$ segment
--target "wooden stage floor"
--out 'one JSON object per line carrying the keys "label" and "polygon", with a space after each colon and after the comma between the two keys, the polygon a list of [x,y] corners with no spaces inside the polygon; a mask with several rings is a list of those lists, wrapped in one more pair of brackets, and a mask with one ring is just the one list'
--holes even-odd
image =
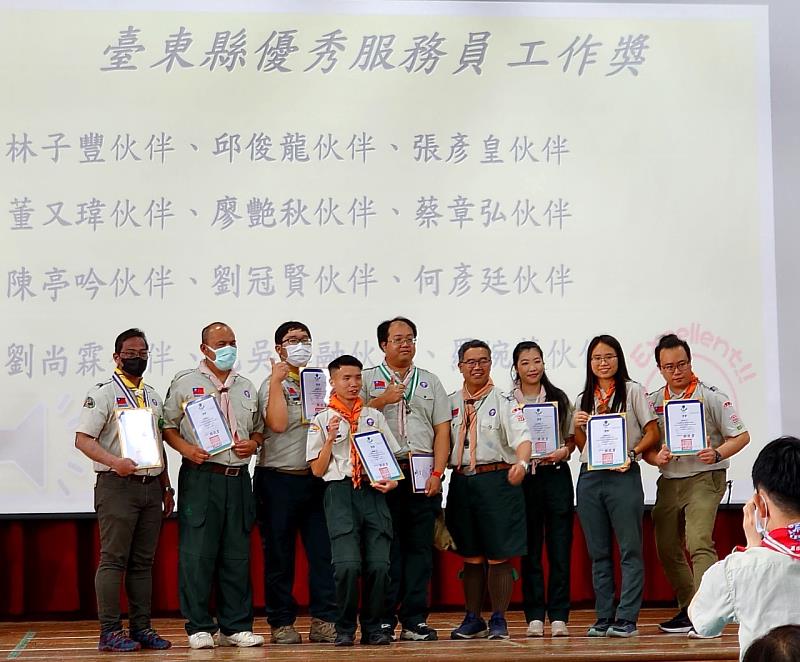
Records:
{"label": "wooden stage floor", "polygon": [[[451,641],[448,632],[461,622],[462,613],[435,613],[427,622],[437,629],[440,640],[435,642],[397,642],[389,646],[373,647],[336,648],[331,644],[313,644],[306,641],[308,617],[298,619],[297,627],[305,639],[301,645],[266,645],[262,648],[241,649],[229,648],[197,651],[189,650],[182,619],[154,619],[154,625],[163,636],[173,641],[173,647],[166,651],[147,651],[123,655],[97,652],[97,622],[91,621],[0,622],[0,660],[80,660],[91,661],[124,658],[155,660],[273,660],[306,662],[364,659],[458,660],[462,662],[492,660],[512,660],[585,661],[589,662],[672,660],[693,661],[738,659],[738,642],[736,626],[728,626],[721,638],[710,640],[690,640],[684,635],[667,635],[658,631],[657,624],[673,615],[674,609],[644,609],[639,620],[640,636],[629,639],[591,639],[585,636],[587,627],[595,620],[593,612],[583,610],[572,613],[569,638],[525,638],[526,625],[522,612],[509,612],[510,641]],[[256,633],[268,635],[268,628],[263,619],[258,619],[255,628]]]}

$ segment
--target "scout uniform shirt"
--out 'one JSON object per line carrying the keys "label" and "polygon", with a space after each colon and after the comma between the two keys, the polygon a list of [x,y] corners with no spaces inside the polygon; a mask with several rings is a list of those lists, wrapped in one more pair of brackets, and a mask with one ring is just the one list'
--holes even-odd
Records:
{"label": "scout uniform shirt", "polygon": [[[308,425],[301,422],[302,414],[300,395],[299,374],[290,372],[288,378],[282,382],[282,391],[287,403],[288,417],[287,429],[281,433],[277,433],[271,430],[265,425],[265,438],[257,459],[257,466],[285,470],[298,470],[307,469],[306,448]],[[260,416],[265,417],[269,400],[270,378],[269,373],[258,391],[258,407]]]}
{"label": "scout uniform shirt", "polygon": [[[439,379],[432,373],[412,365],[411,379],[406,389],[409,399],[403,399],[396,403],[386,405],[382,410],[390,428],[400,446],[397,456],[407,460],[408,453],[433,453],[434,426],[451,420],[449,398]],[[378,396],[382,395],[391,384],[392,370],[385,364],[363,370],[361,397],[365,403]],[[406,407],[405,430],[401,435],[400,424],[401,408],[410,406],[410,411]]]}
{"label": "scout uniform shirt", "polygon": [[[350,459],[350,424],[342,418],[340,419],[337,435],[332,445],[331,459],[322,477],[325,482],[347,479],[352,477],[352,467]],[[323,447],[327,434],[327,424],[333,416],[342,416],[334,410],[326,409],[315,416],[308,428],[306,459],[309,463],[318,457]],[[358,429],[356,433],[379,431],[383,434],[392,452],[396,454],[399,450],[399,446],[387,423],[386,419],[380,411],[371,407],[363,406],[359,416]],[[367,477],[366,468],[362,476]]]}
{"label": "scout uniform shirt", "polygon": [[[191,400],[208,395],[213,395],[218,398],[220,394],[207,375],[196,368],[177,373],[170,385],[164,407],[164,428],[178,428],[181,437],[191,444],[198,445],[189,420],[184,414],[184,407]],[[238,436],[240,440],[247,439],[254,433],[263,432],[263,421],[258,409],[257,393],[251,381],[239,374],[235,374],[234,380],[229,389],[228,393],[235,413]],[[250,458],[239,458],[231,448],[210,457],[206,462],[230,466],[249,465]]]}
{"label": "scout uniform shirt", "polygon": [[[478,400],[474,404],[478,418],[477,429],[476,465],[504,462],[512,465],[518,461],[515,452],[519,445],[531,439],[522,410],[517,405],[513,396],[502,393],[498,388],[494,387],[483,400]],[[451,448],[450,467],[456,467],[458,462],[458,443],[461,425],[464,421],[464,413],[463,390],[459,389],[449,395],[451,410]],[[469,449],[465,446],[462,461],[462,467],[469,467]]]}
{"label": "scout uniform shirt", "polygon": [[[114,410],[120,408],[132,408],[146,406],[152,408],[158,434],[158,440],[161,445],[161,421],[164,415],[163,401],[155,390],[141,380],[138,389],[119,371],[115,371],[114,375],[106,381],[98,383],[90,389],[84,402],[76,432],[84,433],[96,439],[101,447],[115,456],[122,457],[122,453]],[[154,468],[135,471],[135,475],[159,475],[164,468]],[[106,472],[112,470],[107,466],[94,461],[93,466],[95,472]]]}
{"label": "scout uniform shirt", "polygon": [[[714,387],[699,381],[691,399],[701,400],[703,405],[706,433],[710,440],[712,448],[717,449],[727,438],[737,436],[747,431],[733,404],[726,395]],[[694,456],[672,457],[669,463],[658,469],[667,478],[681,478],[690,477],[708,471],[728,469],[730,463],[728,458],[718,463],[707,465]],[[665,444],[664,419],[664,386],[650,394],[658,418],[661,437],[660,444]],[[680,398],[681,394],[670,393],[670,399]]]}
{"label": "scout uniform shirt", "polygon": [[[626,425],[627,451],[633,450],[642,438],[644,428],[649,422],[657,420],[654,408],[644,389],[639,383],[632,381],[626,381],[626,406],[624,412],[614,412],[609,409],[608,414],[615,413],[625,413]],[[580,456],[580,463],[588,463],[588,437]],[[580,411],[582,394],[578,394],[575,404],[575,412]],[[595,397],[593,410],[590,414],[596,415],[599,402]],[[574,435],[575,424],[573,416],[571,431]],[[612,396],[609,405],[614,401],[614,396]]]}

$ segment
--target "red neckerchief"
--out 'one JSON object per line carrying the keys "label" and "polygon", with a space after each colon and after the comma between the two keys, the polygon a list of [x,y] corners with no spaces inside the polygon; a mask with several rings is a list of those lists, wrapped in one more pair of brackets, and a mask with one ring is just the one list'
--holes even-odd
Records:
{"label": "red neckerchief", "polygon": [[760,546],[788,555],[796,560],[800,560],[800,523],[794,523],[786,527],[775,529],[765,534]]}

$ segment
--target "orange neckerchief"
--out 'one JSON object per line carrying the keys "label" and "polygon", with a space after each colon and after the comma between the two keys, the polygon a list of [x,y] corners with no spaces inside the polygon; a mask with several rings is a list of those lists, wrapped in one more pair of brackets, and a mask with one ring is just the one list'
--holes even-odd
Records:
{"label": "orange neckerchief", "polygon": [[[683,393],[683,394],[674,399],[690,399],[697,387],[699,382],[698,378],[693,374],[692,376],[692,380]],[[664,402],[671,400],[669,386],[665,384],[664,397]]]}
{"label": "orange neckerchief", "polygon": [[350,429],[350,459],[352,467],[352,481],[353,485],[356,489],[360,488],[363,468],[360,458],[356,450],[353,440],[353,435],[357,432],[358,428],[359,417],[363,406],[363,402],[361,398],[357,398],[352,410],[348,409],[335,393],[330,396],[328,406],[344,418],[349,423]]}
{"label": "orange neckerchief", "polygon": [[489,394],[494,386],[490,377],[487,384],[474,394],[469,393],[466,386],[462,387],[462,395],[464,403],[464,412],[461,426],[460,426],[457,449],[458,467],[462,467],[463,456],[467,435],[469,435],[470,470],[474,470],[476,463],[477,431],[477,411],[474,405],[476,400],[481,400]]}
{"label": "orange neckerchief", "polygon": [[604,399],[599,385],[595,385],[594,397],[599,403],[596,408],[598,414],[606,414],[609,410],[609,403],[615,391],[615,383],[612,382],[612,384]]}

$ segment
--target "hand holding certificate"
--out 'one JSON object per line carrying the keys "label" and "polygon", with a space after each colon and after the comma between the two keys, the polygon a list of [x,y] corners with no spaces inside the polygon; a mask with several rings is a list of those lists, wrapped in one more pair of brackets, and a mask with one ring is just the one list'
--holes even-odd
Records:
{"label": "hand holding certificate", "polygon": [[118,429],[122,456],[131,460],[137,465],[136,470],[152,468],[161,468],[163,464],[162,447],[158,436],[154,414],[152,409],[148,407],[143,408],[115,409],[115,413]]}
{"label": "hand holding certificate", "polygon": [[532,458],[540,458],[551,454],[558,448],[560,439],[559,430],[559,420],[557,403],[549,402],[537,404],[528,404],[523,407],[523,411],[532,442]]}
{"label": "hand holding certificate", "polygon": [[588,470],[597,470],[618,469],[625,465],[627,458],[627,439],[625,413],[607,414],[591,416],[587,424]]}
{"label": "hand holding certificate", "polygon": [[434,455],[431,453],[409,453],[410,470],[412,479],[414,493],[426,493],[427,483],[434,469]]}
{"label": "hand holding certificate", "polygon": [[664,407],[664,428],[667,447],[672,455],[694,455],[707,447],[707,443],[704,416],[704,409],[702,401],[690,399],[682,400],[666,400]]}
{"label": "hand holding certificate", "polygon": [[306,367],[300,370],[301,423],[309,424],[315,415],[326,409],[330,390],[329,379],[326,371],[320,368]]}
{"label": "hand holding certificate", "polygon": [[188,418],[199,446],[212,456],[229,449],[233,446],[233,439],[216,398],[212,395],[207,395],[190,400],[185,407],[185,414]]}
{"label": "hand holding certificate", "polygon": [[377,483],[381,481],[397,481],[403,479],[403,474],[395,457],[382,433],[378,431],[369,431],[353,435],[353,443],[371,483]]}

